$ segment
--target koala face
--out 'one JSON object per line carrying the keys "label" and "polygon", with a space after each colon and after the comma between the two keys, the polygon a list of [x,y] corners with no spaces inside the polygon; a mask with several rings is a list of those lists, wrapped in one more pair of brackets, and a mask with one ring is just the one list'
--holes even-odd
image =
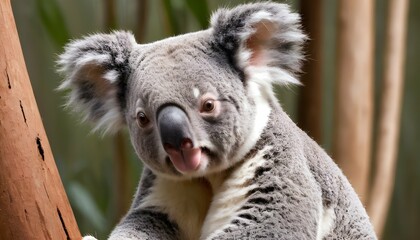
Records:
{"label": "koala face", "polygon": [[211,32],[200,32],[201,37],[196,37],[187,35],[147,45],[138,49],[139,54],[138,58],[144,60],[138,62],[128,82],[128,97],[126,119],[133,144],[138,154],[146,164],[154,170],[172,176],[199,176],[226,168],[238,160],[238,150],[245,142],[250,134],[254,120],[255,104],[247,95],[242,74],[231,67],[226,56],[212,47],[209,39]]}
{"label": "koala face", "polygon": [[186,178],[202,176],[226,169],[242,159],[253,147],[269,119],[271,104],[274,100],[271,83],[297,83],[293,75],[298,71],[301,59],[300,49],[305,37],[300,31],[298,15],[291,13],[286,5],[260,3],[240,6],[231,10],[221,9],[213,15],[210,28],[203,31],[183,35],[148,44],[138,45],[130,33],[120,32],[93,35],[69,44],[58,62],[66,76],[61,88],[71,88],[68,104],[85,113],[86,119],[93,121],[96,127],[110,131],[118,129],[124,125],[128,126],[132,143],[138,155],[155,173],[174,178]]}

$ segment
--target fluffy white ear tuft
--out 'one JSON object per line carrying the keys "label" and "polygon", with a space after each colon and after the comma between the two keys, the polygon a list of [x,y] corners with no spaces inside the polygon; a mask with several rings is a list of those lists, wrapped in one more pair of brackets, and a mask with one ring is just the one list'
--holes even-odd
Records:
{"label": "fluffy white ear tuft", "polygon": [[212,26],[216,43],[230,56],[238,68],[243,70],[246,75],[259,75],[267,77],[266,81],[279,84],[300,84],[295,75],[300,72],[301,64],[303,59],[302,46],[307,37],[302,33],[300,25],[300,18],[298,14],[290,12],[289,7],[284,4],[266,2],[264,3],[258,3],[242,5],[230,10],[222,9],[213,14],[211,21]]}
{"label": "fluffy white ear tuft", "polygon": [[59,56],[58,64],[60,68],[59,71],[65,75],[65,79],[58,89],[60,90],[71,89],[70,93],[68,97],[67,105],[84,114],[85,120],[89,120],[95,123],[95,130],[101,129],[105,132],[114,132],[124,125],[124,118],[126,82],[130,72],[129,59],[132,49],[136,43],[133,35],[129,32],[117,31],[110,34],[96,34],[69,43],[65,48],[65,52]]}

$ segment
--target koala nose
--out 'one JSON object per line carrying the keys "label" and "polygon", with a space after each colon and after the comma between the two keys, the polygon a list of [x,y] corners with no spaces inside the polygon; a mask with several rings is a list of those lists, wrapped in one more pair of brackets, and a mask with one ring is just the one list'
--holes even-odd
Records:
{"label": "koala nose", "polygon": [[185,112],[177,106],[170,105],[164,107],[158,112],[157,119],[158,128],[161,139],[162,144],[166,150],[170,148],[178,150],[185,149],[193,148],[193,144],[191,131],[190,124],[189,120]]}

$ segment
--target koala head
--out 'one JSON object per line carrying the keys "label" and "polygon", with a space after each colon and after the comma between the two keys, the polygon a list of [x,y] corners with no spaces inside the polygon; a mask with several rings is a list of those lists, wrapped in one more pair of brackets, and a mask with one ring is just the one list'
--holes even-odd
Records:
{"label": "koala head", "polygon": [[298,83],[294,76],[299,71],[302,58],[301,48],[306,36],[301,32],[298,15],[290,12],[287,5],[272,3],[257,3],[238,6],[232,10],[220,9],[211,17],[211,25],[209,29],[170,38],[147,44],[137,44],[132,34],[128,32],[119,31],[108,34],[95,34],[68,44],[58,62],[66,78],[59,88],[71,90],[68,100],[68,105],[84,113],[86,119],[94,123],[96,129],[114,132],[124,126],[128,127],[132,143],[138,155],[151,170],[158,174],[174,178],[186,178],[202,176],[226,169],[244,158],[256,143],[268,121],[272,107],[277,103],[273,95],[272,84]]}

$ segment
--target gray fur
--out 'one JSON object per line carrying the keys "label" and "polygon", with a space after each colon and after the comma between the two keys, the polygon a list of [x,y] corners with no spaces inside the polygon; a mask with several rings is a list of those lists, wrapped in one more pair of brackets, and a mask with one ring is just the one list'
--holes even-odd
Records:
{"label": "gray fur", "polygon": [[245,36],[255,31],[254,26],[256,22],[248,21],[253,15],[259,12],[265,12],[271,14],[263,24],[270,22],[275,24],[277,29],[274,34],[266,44],[267,51],[269,56],[269,61],[266,65],[279,67],[293,74],[300,72],[300,68],[303,57],[301,49],[303,44],[307,38],[301,31],[300,22],[300,16],[296,13],[291,13],[288,6],[283,4],[277,4],[261,2],[257,4],[249,4],[240,6],[235,12],[228,9],[220,9],[213,14],[211,20],[212,26],[214,30],[215,40],[230,56],[235,56],[241,44],[238,37],[240,35]]}
{"label": "gray fur", "polygon": [[[98,126],[107,130],[119,129],[123,124],[128,127],[135,151],[146,165],[132,207],[112,233],[110,239],[168,239],[199,238],[198,233],[185,234],[185,224],[169,210],[171,202],[187,197],[188,209],[200,209],[203,203],[194,201],[198,196],[209,194],[210,198],[204,198],[207,215],[201,218],[203,231],[200,239],[318,239],[377,239],[365,211],[353,189],[340,170],[326,153],[309,137],[293,123],[277,102],[271,88],[271,84],[299,83],[294,77],[299,72],[302,58],[301,48],[306,38],[300,29],[299,16],[290,12],[287,5],[272,3],[258,3],[239,6],[231,10],[221,9],[213,15],[210,29],[179,36],[148,44],[138,45],[130,33],[120,32],[93,35],[69,44],[58,61],[67,77],[61,87],[71,89],[69,104],[80,110]],[[181,172],[174,167],[161,141],[156,125],[156,119],[160,109],[168,105],[174,105],[182,109],[188,117],[192,142],[201,148],[209,163],[200,162],[199,168],[191,172]],[[227,203],[237,201],[231,209],[237,207],[230,220],[217,229],[209,227],[218,214],[213,205],[225,198]],[[160,199],[156,192],[161,181],[178,186],[201,186],[169,199]],[[201,102],[208,94],[218,102],[218,113],[204,114],[200,112]],[[321,231],[323,211],[330,211],[333,216],[331,226]],[[140,111],[147,115],[149,122],[146,126],[139,126],[137,116]],[[226,186],[243,193],[233,198]],[[185,220],[194,216],[185,215]],[[246,169],[251,169],[252,173],[246,173]],[[107,77],[102,76],[111,70]]]}
{"label": "gray fur", "polygon": [[[103,128],[104,131],[114,131],[119,129],[124,122],[123,118],[125,107],[127,76],[129,76],[131,69],[128,62],[133,47],[136,43],[134,37],[131,33],[119,31],[112,34],[98,34],[87,37],[81,40],[77,40],[72,42],[65,47],[65,52],[60,57],[58,64],[60,66],[59,71],[66,75],[65,81],[60,85],[59,89],[74,89],[69,96],[67,105],[74,108],[75,110],[83,112],[86,120],[95,121],[97,124],[96,129]],[[108,78],[104,77],[108,74]]]}

